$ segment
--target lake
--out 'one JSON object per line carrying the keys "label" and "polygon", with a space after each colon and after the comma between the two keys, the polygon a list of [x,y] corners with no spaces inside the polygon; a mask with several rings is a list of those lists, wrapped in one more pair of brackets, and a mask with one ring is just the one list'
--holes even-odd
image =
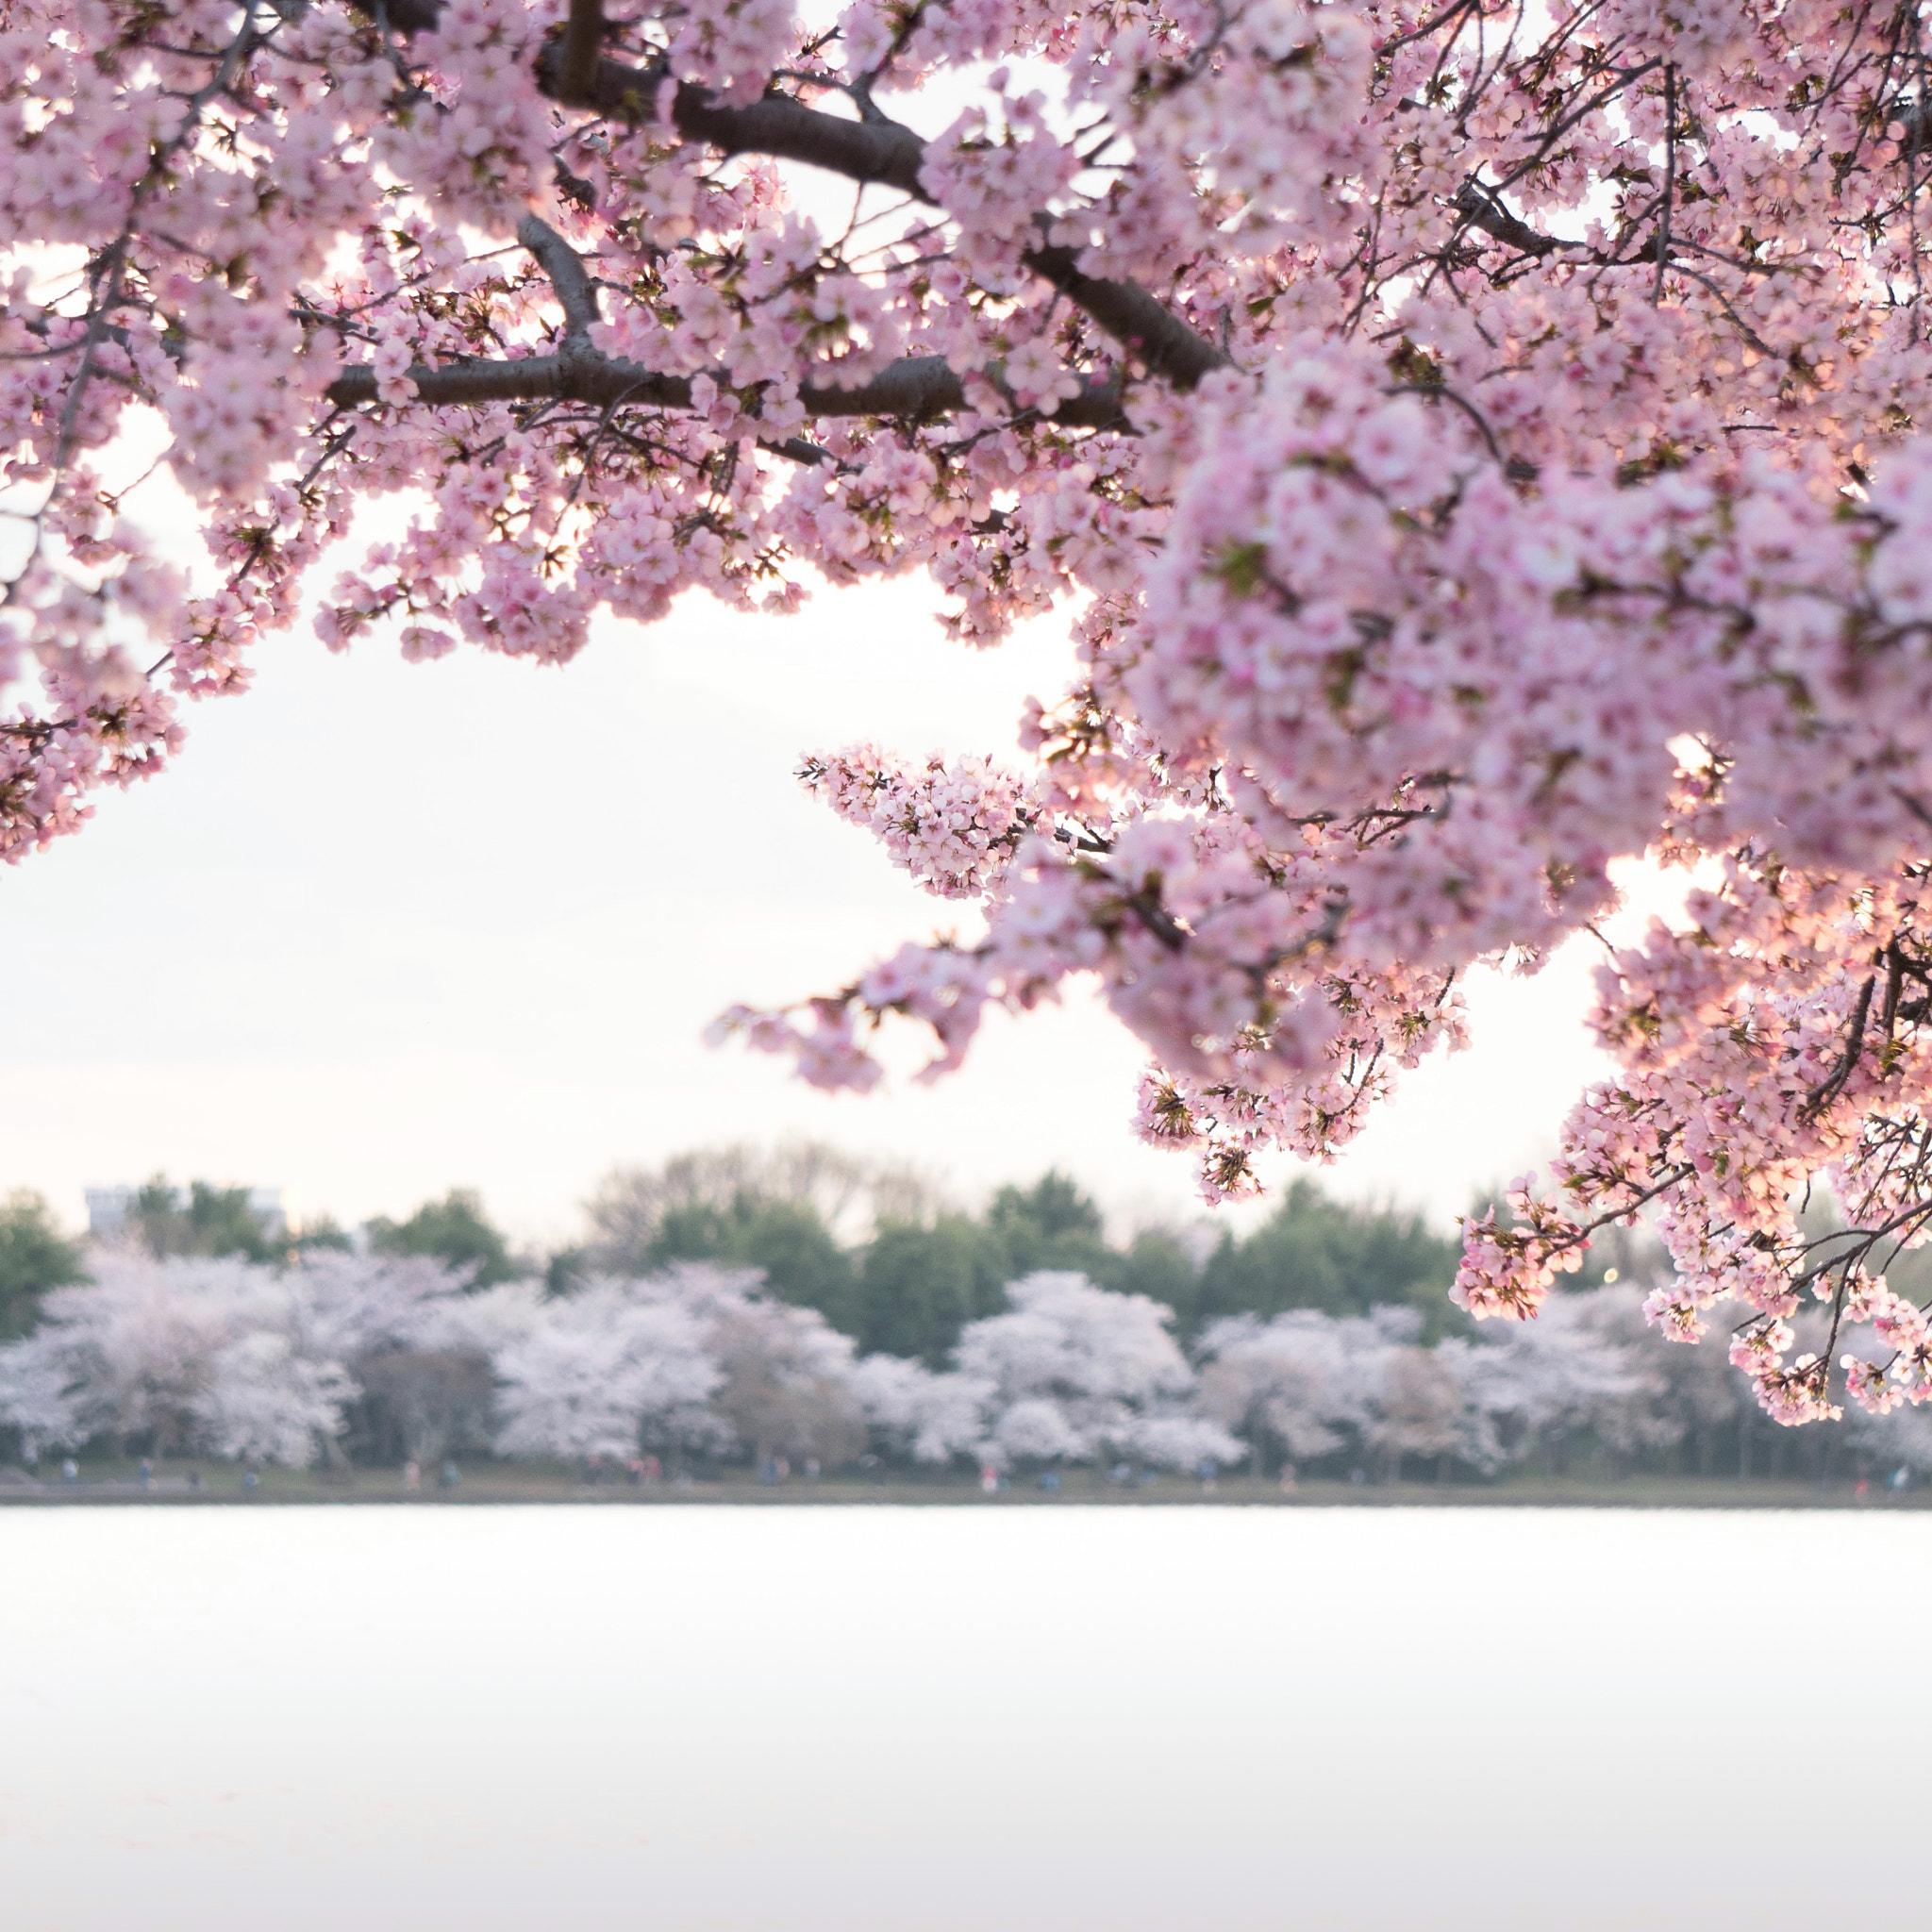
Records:
{"label": "lake", "polygon": [[[0,1511],[0,1922],[19,1932],[1186,1932],[1641,1927],[1923,1926],[1932,1915],[1916,1871],[1931,1689],[1910,1648],[1932,1589],[1932,1514],[1080,1507],[23,1508]],[[1874,1640],[1897,1645],[1888,1682]]]}

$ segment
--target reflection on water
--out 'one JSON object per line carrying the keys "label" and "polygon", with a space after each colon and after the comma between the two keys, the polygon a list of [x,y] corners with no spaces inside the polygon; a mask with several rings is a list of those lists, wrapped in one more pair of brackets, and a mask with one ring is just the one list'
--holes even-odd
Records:
{"label": "reflection on water", "polygon": [[[1914,1887],[1865,1889],[1857,1874],[1905,1869],[1931,1690],[1886,1690],[1888,1727],[1821,1767],[1814,1811],[1788,1811],[1807,1727],[1842,1738],[1829,1633],[1874,1632],[1932,1595],[1932,1517],[1567,1511],[552,1508],[0,1511],[0,1920],[27,1932],[957,1932],[1654,1927],[1924,1924]],[[1877,1797],[1886,1837],[1856,1846],[1848,1789]]]}

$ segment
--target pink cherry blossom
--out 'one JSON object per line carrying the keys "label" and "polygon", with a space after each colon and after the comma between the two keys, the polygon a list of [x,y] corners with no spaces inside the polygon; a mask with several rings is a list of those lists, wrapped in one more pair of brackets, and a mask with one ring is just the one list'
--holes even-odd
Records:
{"label": "pink cherry blossom", "polygon": [[[1430,7],[1412,0],[850,6],[828,32],[773,0],[713,0],[612,15],[555,0],[17,2],[1,25],[0,471],[8,529],[0,619],[0,854],[11,861],[85,824],[94,791],[154,774],[181,752],[187,703],[243,691],[261,640],[311,619],[325,644],[570,659],[600,613],[654,623],[689,592],[774,613],[867,576],[924,573],[954,637],[975,649],[1058,608],[1074,626],[1078,678],[1028,710],[1020,766],[862,747],[808,762],[808,780],[934,891],[978,908],[977,938],[921,942],[792,1010],[724,1023],[828,1086],[874,1083],[877,1028],[913,1023],[956,1067],[989,1004],[1024,1011],[1082,976],[1149,1050],[1139,1130],[1190,1154],[1211,1198],[1249,1191],[1265,1150],[1332,1158],[1423,1055],[1461,1042],[1460,981],[1475,965],[1534,969],[1617,906],[1613,868],[1640,855],[1704,870],[1683,931],[1659,927],[1602,964],[1592,1023],[1616,1069],[1570,1116],[1546,1193],[1473,1225],[1459,1295],[1474,1312],[1530,1315],[1599,1225],[1654,1212],[1678,1269],[1650,1311],[1684,1340],[1736,1303],[1743,1360],[1772,1412],[1793,1422],[1833,1407],[1841,1328],[1890,1353],[1851,1391],[1918,1391],[1923,1335],[1865,1288],[1932,1230],[1932,941],[1923,892],[1932,856],[1932,450],[1917,431],[1932,347],[1922,311],[1926,125],[1917,18],[1801,0]],[[176,558],[149,477],[166,477],[196,506],[201,554]],[[1797,1218],[1808,1189],[1837,1199],[1847,1227],[1821,1243]],[[1828,1346],[1793,1359],[1777,1324],[1825,1308]],[[375,499],[379,538],[358,554],[341,541]]]}

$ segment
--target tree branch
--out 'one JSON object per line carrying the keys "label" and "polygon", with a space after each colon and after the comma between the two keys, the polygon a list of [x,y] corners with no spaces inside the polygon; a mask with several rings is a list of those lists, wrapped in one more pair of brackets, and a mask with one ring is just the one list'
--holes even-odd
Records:
{"label": "tree branch", "polygon": [[518,225],[518,242],[536,258],[551,283],[565,312],[567,335],[572,338],[587,338],[589,330],[602,320],[597,292],[581,258],[558,232],[534,214],[527,214]]}
{"label": "tree branch", "polygon": [[568,22],[560,52],[559,70],[562,89],[568,92],[579,92],[592,84],[603,43],[605,25],[601,0],[570,0]]}
{"label": "tree branch", "polygon": [[1513,214],[1500,199],[1474,179],[1459,189],[1452,205],[1467,225],[1523,253],[1542,258],[1561,249],[1583,245],[1543,235]]}
{"label": "tree branch", "polygon": [[[1186,392],[1214,370],[1233,366],[1230,358],[1177,317],[1147,291],[1133,281],[1088,276],[1077,268],[1078,250],[1043,241],[1024,253],[1024,263],[1053,285],[1111,338],[1137,356],[1150,375]],[[1043,234],[1052,226],[1052,217],[1041,213],[1034,218]]]}
{"label": "tree branch", "polygon": [[[724,104],[703,87],[682,82],[676,87],[670,120],[681,135],[729,155],[757,153],[821,168],[858,183],[890,186],[926,206],[938,207],[921,181],[926,144],[914,131],[875,113],[857,122],[831,115],[780,93],[740,107]],[[1136,283],[1085,275],[1076,268],[1077,251],[1049,242],[1052,216],[1038,214],[1042,239],[1022,259],[1144,364],[1150,374],[1185,391],[1232,359]],[[594,56],[604,26],[599,0],[573,0],[567,31],[546,42],[536,63],[540,90],[558,102],[636,125],[655,118],[658,92],[672,76],[660,66],[640,66]],[[354,0],[359,8],[406,34],[434,29],[442,0]]]}
{"label": "tree branch", "polygon": [[[556,354],[500,360],[462,360],[436,368],[418,364],[408,373],[421,402],[431,407],[478,406],[495,402],[573,401],[606,408],[630,404],[677,409],[691,408],[693,378],[652,372],[635,363],[567,341]],[[941,356],[904,357],[858,386],[805,385],[798,397],[808,417],[876,417],[926,421],[957,413],[968,407],[964,383]],[[1074,428],[1126,427],[1119,387],[1110,382],[1090,382],[1079,396],[1061,402],[1052,421]],[[326,400],[337,409],[366,406],[378,401],[376,373],[371,366],[347,369],[327,388]],[[722,371],[716,376],[722,390],[729,384]]]}
{"label": "tree branch", "polygon": [[[707,143],[726,155],[756,153],[820,167],[853,180],[893,188],[926,205],[933,205],[920,179],[926,143],[908,128],[888,120],[848,120],[823,112],[785,94],[773,94],[741,107],[723,104],[708,90],[687,82],[677,86],[671,123],[685,139]],[[572,91],[567,85],[560,43],[551,41],[538,57],[539,88],[561,105],[587,109],[603,117],[637,125],[656,118],[658,92],[671,77],[666,69],[599,58],[587,87]]]}
{"label": "tree branch", "polygon": [[[910,129],[884,118],[855,121],[824,113],[789,96],[772,95],[743,107],[725,106],[701,86],[678,85],[669,117],[680,134],[728,154],[758,153],[820,168],[860,183],[888,186],[926,206],[939,207],[922,181],[926,143]],[[1042,239],[1022,259],[1145,364],[1150,374],[1184,391],[1231,359],[1136,283],[1085,275],[1077,267],[1078,251],[1047,241],[1054,218],[1044,213],[1035,216]],[[556,100],[634,125],[653,119],[658,92],[669,76],[663,70],[600,58],[589,88],[576,93],[566,89],[561,46],[553,41],[539,58],[539,85]]]}
{"label": "tree branch", "polygon": [[442,0],[357,0],[358,9],[391,29],[406,35],[434,31],[439,23],[442,9]]}

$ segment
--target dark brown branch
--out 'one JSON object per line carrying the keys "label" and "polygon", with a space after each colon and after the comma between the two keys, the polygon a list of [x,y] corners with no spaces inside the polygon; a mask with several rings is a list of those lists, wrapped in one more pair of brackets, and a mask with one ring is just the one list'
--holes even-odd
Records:
{"label": "dark brown branch", "polygon": [[375,0],[358,0],[357,10],[391,30],[407,35],[433,31],[439,22],[441,10],[441,0],[386,0],[386,4],[378,6]]}
{"label": "dark brown branch", "polygon": [[1675,66],[1672,64],[1665,69],[1666,159],[1658,225],[1654,241],[1656,266],[1651,306],[1660,307],[1670,256],[1672,213],[1677,168],[1677,104]]}
{"label": "dark brown branch", "polygon": [[[938,207],[921,180],[926,143],[911,130],[883,118],[854,121],[822,112],[788,96],[774,95],[741,108],[722,104],[705,89],[683,84],[676,89],[670,118],[680,134],[728,154],[758,153],[824,169],[859,183],[888,186],[924,205]],[[1150,374],[1186,391],[1230,359],[1136,283],[1085,275],[1077,267],[1078,251],[1047,241],[1053,217],[1036,215],[1042,238],[1022,259],[1144,364]],[[600,59],[591,88],[578,96],[563,92],[560,48],[553,42],[539,59],[540,85],[560,102],[637,125],[655,116],[658,92],[668,77],[661,70]]]}
{"label": "dark brown branch", "polygon": [[[432,407],[477,406],[497,402],[571,401],[605,408],[632,405],[679,409],[691,408],[693,378],[658,373],[569,341],[556,354],[500,360],[463,360],[433,369],[420,364],[408,372],[420,402]],[[798,397],[808,417],[874,417],[926,421],[960,412],[968,406],[964,383],[941,356],[902,358],[864,383],[850,388],[806,384]],[[1126,427],[1117,385],[1091,381],[1078,396],[1061,402],[1053,422],[1075,428]],[[327,401],[338,409],[364,406],[377,401],[376,372],[366,366],[344,371],[326,391]]]}
{"label": "dark brown branch", "polygon": [[[857,122],[827,114],[787,95],[774,94],[743,106],[725,105],[701,86],[679,84],[670,115],[678,134],[729,155],[760,154],[818,167],[858,183],[891,187],[925,205],[937,206],[921,181],[926,143],[911,130],[874,112]],[[1053,217],[1040,214],[1042,242],[1022,257],[1027,266],[1047,280],[1157,376],[1184,391],[1232,359],[1136,283],[1083,275],[1076,266],[1077,252],[1046,240]],[[595,0],[574,0],[566,33],[548,41],[538,59],[539,87],[558,103],[634,125],[654,119],[659,91],[670,77],[665,69],[587,56],[589,37],[602,35],[602,11]],[[356,0],[360,9],[406,35],[432,29],[441,14],[441,0]]]}
{"label": "dark brown branch", "polygon": [[[1112,339],[1133,353],[1150,375],[1185,392],[1214,370],[1231,366],[1231,358],[1173,314],[1155,296],[1133,281],[1088,276],[1076,268],[1078,250],[1043,242],[1024,254],[1024,262],[1054,286]],[[1034,217],[1043,231],[1051,227],[1051,217]]]}
{"label": "dark brown branch", "polygon": [[534,256],[546,274],[565,313],[568,337],[587,339],[589,330],[602,320],[596,290],[579,256],[558,231],[534,214],[525,215],[518,227],[518,242]]}
{"label": "dark brown branch", "polygon": [[1514,215],[1504,203],[1477,182],[1470,181],[1459,190],[1452,205],[1467,225],[1524,254],[1542,258],[1559,250],[1582,245],[1543,235]]}
{"label": "dark brown branch", "polygon": [[1799,1119],[1808,1122],[1817,1119],[1844,1087],[1862,1056],[1866,1029],[1875,985],[1875,975],[1868,975],[1860,988],[1848,1028],[1847,1042],[1829,1075],[1812,1089],[1799,1113]]}
{"label": "dark brown branch", "polygon": [[561,88],[568,94],[575,94],[592,85],[606,30],[601,0],[570,0],[567,26],[561,47],[559,66]]}
{"label": "dark brown branch", "polygon": [[[822,112],[786,95],[772,95],[741,107],[720,103],[708,90],[688,83],[678,85],[671,115],[672,125],[688,140],[702,142],[726,155],[756,153],[821,167],[860,183],[878,183],[931,205],[920,179],[925,144],[913,131],[889,120],[848,120]],[[538,74],[541,90],[561,104],[637,125],[656,117],[658,93],[670,77],[664,69],[600,58],[587,88],[567,90],[558,42],[551,42],[539,58]]]}

